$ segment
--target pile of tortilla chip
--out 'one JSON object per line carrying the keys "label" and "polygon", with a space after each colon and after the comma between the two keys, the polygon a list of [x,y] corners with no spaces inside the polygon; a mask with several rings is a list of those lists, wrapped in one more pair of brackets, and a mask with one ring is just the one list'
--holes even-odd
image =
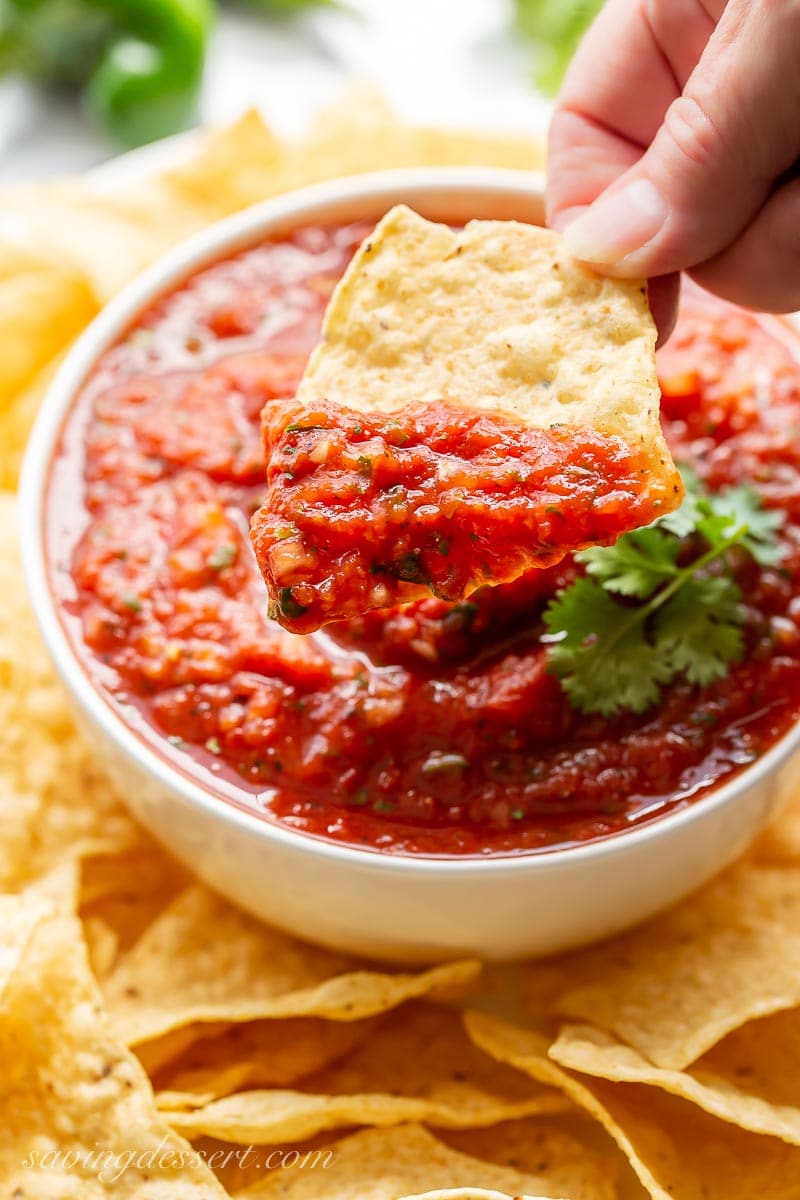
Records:
{"label": "pile of tortilla chip", "polygon": [[378,167],[448,163],[540,166],[540,146],[525,140],[407,128],[372,97],[324,115],[300,143],[281,144],[256,115],[196,142],[179,165],[118,195],[82,181],[0,190],[0,863],[0,1196],[28,1200],[62,1197],[176,1200],[232,1196],[289,1200],[501,1200],[505,1196],[598,1200],[650,1196],[663,1200],[792,1200],[800,1195],[800,804],[791,804],[741,865],[669,914],[605,945],[507,971],[464,960],[410,971],[390,970],[301,943],[242,914],[191,877],[133,823],[78,736],[25,604],[16,545],[14,489],[23,448],[46,384],[71,340],[126,280],[177,238],[251,202],[307,182]]}

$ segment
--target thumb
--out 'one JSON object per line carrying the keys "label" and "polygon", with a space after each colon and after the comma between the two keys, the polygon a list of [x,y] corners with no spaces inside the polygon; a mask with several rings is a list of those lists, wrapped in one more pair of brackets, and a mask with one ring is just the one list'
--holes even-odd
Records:
{"label": "thumb", "polygon": [[800,6],[770,0],[730,0],[683,92],[670,106],[655,137],[645,154],[563,232],[568,244],[577,257],[623,276],[653,276],[690,268],[723,251],[747,227],[766,200],[776,179],[794,163],[800,150],[800,93],[791,86],[800,52]]}

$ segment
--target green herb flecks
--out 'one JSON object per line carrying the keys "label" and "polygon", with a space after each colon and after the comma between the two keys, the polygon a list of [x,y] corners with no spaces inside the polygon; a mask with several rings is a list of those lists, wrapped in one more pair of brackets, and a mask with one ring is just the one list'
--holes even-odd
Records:
{"label": "green herb flecks", "polygon": [[319,430],[327,428],[327,424],[305,424],[292,423],[285,426],[284,433],[299,433]]}
{"label": "green herb flecks", "polygon": [[395,565],[395,572],[398,578],[406,582],[417,583],[427,585],[430,581],[429,576],[423,565],[418,550],[403,555]]}
{"label": "green herb flecks", "polygon": [[307,607],[296,600],[290,587],[284,587],[280,589],[277,600],[277,607],[281,615],[293,619],[303,616],[307,611]]}
{"label": "green herb flecks", "polygon": [[207,560],[207,564],[210,569],[216,571],[221,571],[231,566],[236,559],[238,551],[236,545],[232,543],[220,543],[209,556]]}

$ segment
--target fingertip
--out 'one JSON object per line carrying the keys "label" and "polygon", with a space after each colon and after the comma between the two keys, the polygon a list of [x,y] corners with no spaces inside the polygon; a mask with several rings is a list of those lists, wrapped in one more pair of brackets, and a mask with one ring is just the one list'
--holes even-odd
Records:
{"label": "fingertip", "polygon": [[602,195],[582,214],[564,228],[563,235],[573,254],[587,263],[607,268],[613,272],[627,277],[649,273],[641,264],[643,253],[664,226],[669,216],[669,207],[665,198],[652,181],[645,176],[627,175]]}
{"label": "fingertip", "polygon": [[548,227],[561,234],[586,211],[586,206],[577,206],[566,208],[558,208],[547,204],[546,209],[546,219]]}

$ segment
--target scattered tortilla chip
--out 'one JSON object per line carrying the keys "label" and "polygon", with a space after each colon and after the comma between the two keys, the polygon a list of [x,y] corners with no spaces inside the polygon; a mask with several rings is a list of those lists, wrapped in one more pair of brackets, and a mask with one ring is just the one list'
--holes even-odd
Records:
{"label": "scattered tortilla chip", "polygon": [[16,488],[27,442],[37,413],[46,393],[63,359],[63,352],[48,362],[27,387],[12,398],[0,410],[0,443],[3,447],[3,453],[0,457],[0,487],[9,491]]}
{"label": "scattered tortilla chip", "polygon": [[339,1060],[372,1030],[376,1018],[352,1022],[338,1022],[315,1018],[253,1021],[226,1027],[212,1036],[197,1037],[191,1046],[156,1072],[152,1070],[152,1042],[148,1046],[151,1070],[160,1106],[172,1110],[196,1108],[244,1087],[287,1087]]}
{"label": "scattered tortilla chip", "polygon": [[4,238],[0,242],[0,414],[5,414],[15,396],[30,384],[34,378],[82,329],[96,314],[98,307],[87,279],[79,269],[43,252]]}
{"label": "scattered tortilla chip", "polygon": [[[223,1140],[251,1143],[298,1141],[327,1130],[361,1124],[385,1126],[413,1120],[447,1128],[471,1128],[529,1115],[564,1111],[562,1095],[533,1087],[518,1073],[502,1067],[474,1046],[466,1036],[459,1015],[448,1008],[419,1004],[399,1009],[352,1051],[347,1059],[306,1078],[296,1091],[243,1091],[189,1112],[171,1112],[168,1117],[175,1128],[190,1137],[203,1134]],[[168,1107],[162,1095],[156,1099],[162,1109]]]}
{"label": "scattered tortilla chip", "polygon": [[294,142],[279,142],[255,110],[245,114],[229,128],[209,133],[197,151],[162,176],[161,187],[193,212],[202,212],[207,220],[222,217],[269,197],[329,179],[376,170],[418,166],[472,165],[508,167],[534,171],[542,168],[545,150],[541,138],[470,131],[459,131],[410,126],[398,120],[380,93],[370,86],[358,85],[346,89],[340,100],[322,112],[307,133]]}
{"label": "scattered tortilla chip", "polygon": [[172,191],[183,204],[203,211],[207,221],[226,216],[274,194],[279,189],[278,174],[285,160],[286,148],[274,135],[257,111],[250,110],[230,126],[207,134],[198,150],[183,162],[167,171],[162,178],[163,186]]}
{"label": "scattered tortilla chip", "polygon": [[415,127],[399,121],[380,92],[369,84],[357,83],[345,89],[340,99],[321,112],[309,132],[296,145],[287,157],[282,174],[283,186],[294,187],[329,178],[378,170],[420,166],[496,166],[532,171],[541,170],[544,164],[544,143],[540,138],[490,132]]}
{"label": "scattered tortilla chip", "polygon": [[692,1063],[730,1032],[749,1020],[800,1005],[800,869],[769,867],[744,863],[666,914],[625,935],[561,960],[566,988],[553,1006],[560,1015],[590,1023],[613,1033],[658,1066],[680,1070]]}
{"label": "scattered tortilla chip", "polygon": [[14,980],[34,935],[39,926],[52,914],[52,905],[43,898],[28,898],[26,903],[16,896],[1,895],[0,900],[0,1002],[3,1001],[7,987]]}
{"label": "scattered tortilla chip", "polygon": [[0,884],[0,888],[12,892],[45,875],[61,863],[91,854],[117,851],[138,840],[140,836],[75,727],[66,695],[53,671],[28,606],[18,555],[15,500],[9,494],[0,494],[0,648]]}
{"label": "scattered tortilla chip", "polygon": [[183,1026],[201,1022],[234,1022],[270,1018],[314,1016],[351,1022],[391,1008],[408,999],[466,986],[481,972],[478,962],[463,961],[409,974],[362,970],[358,961],[302,943],[249,917],[200,885],[188,889],[164,910],[120,962],[103,986],[114,1025],[130,1045],[138,1045]]}
{"label": "scattered tortilla chip", "polygon": [[[53,912],[41,921],[39,904],[33,903],[35,933],[8,978],[0,1011],[0,1060],[3,1064],[3,1087],[0,1102],[0,1192],[9,1197],[139,1198],[148,1195],[159,1200],[223,1200],[226,1193],[187,1143],[171,1131],[155,1109],[149,1082],[133,1056],[112,1037],[107,1028],[99,995],[90,972],[77,919]],[[30,922],[26,899],[17,900],[17,922]]]}
{"label": "scattered tortilla chip", "polygon": [[[559,1181],[566,1193],[588,1194],[598,1198],[612,1196],[618,1200],[617,1186],[621,1168],[628,1173],[626,1159],[619,1155],[613,1142],[597,1130],[582,1110],[563,1097],[568,1106],[558,1124],[538,1117],[507,1121],[486,1127],[461,1130],[437,1130],[437,1136],[451,1148],[470,1156],[502,1167],[535,1174],[545,1169],[548,1177],[562,1164],[569,1164],[569,1176]],[[620,1193],[628,1199],[625,1189]]]}
{"label": "scattered tortilla chip", "polygon": [[61,911],[72,914],[77,913],[80,893],[80,864],[73,858],[69,857],[58,862],[43,874],[26,884],[22,891],[26,895],[33,895],[49,901]]}
{"label": "scattered tortilla chip", "polygon": [[108,975],[115,963],[119,952],[119,938],[115,930],[100,917],[90,916],[82,920],[84,936],[87,944],[87,950],[91,967],[94,975],[99,980]]}
{"label": "scattered tortilla chip", "polygon": [[[0,195],[0,217],[12,218],[16,225],[26,231],[27,238],[45,252],[49,261],[79,274],[88,286],[95,309],[106,302],[164,251],[209,222],[203,213],[193,213],[186,204],[178,206],[156,182],[145,182],[131,193],[112,195],[97,190],[91,182],[69,180],[25,185],[7,190]],[[81,330],[79,325],[72,328],[72,336]]]}
{"label": "scattered tortilla chip", "polygon": [[548,1057],[548,1039],[535,1032],[478,1012],[466,1016],[467,1031],[482,1048],[544,1083],[562,1088],[568,1096],[601,1123],[622,1150],[653,1200],[752,1200],[760,1195],[775,1200],[795,1200],[800,1173],[800,1149],[778,1139],[750,1133],[711,1116],[695,1105],[655,1088],[635,1083],[613,1083],[565,1070]]}
{"label": "scattered tortilla chip", "polygon": [[775,815],[753,845],[750,856],[760,862],[776,864],[800,865],[800,766],[791,760],[780,773],[776,782],[777,796]]}
{"label": "scattered tortilla chip", "polygon": [[[407,1200],[514,1200],[505,1193],[470,1187],[465,1188],[440,1189],[435,1191],[419,1194],[413,1197],[404,1198]],[[534,1197],[517,1197],[516,1200],[534,1200]]]}
{"label": "scattered tortilla chip", "polygon": [[116,936],[118,952],[126,952],[167,905],[177,897],[191,881],[188,871],[142,832],[139,843],[122,852],[111,855],[96,855],[83,861],[81,884],[81,915],[86,922],[100,919]]}
{"label": "scattered tortilla chip", "polygon": [[696,1104],[710,1114],[752,1132],[775,1136],[800,1146],[800,1082],[795,1071],[786,1068],[788,1063],[800,1063],[800,1016],[797,1009],[748,1024],[725,1039],[684,1072],[656,1067],[636,1051],[605,1032],[586,1026],[566,1026],[549,1049],[549,1056],[564,1067],[610,1081],[651,1085]]}
{"label": "scattered tortilla chip", "polygon": [[177,1060],[200,1039],[206,1036],[211,1037],[224,1033],[231,1026],[226,1022],[209,1022],[192,1024],[174,1029],[154,1039],[138,1045],[133,1049],[152,1079],[162,1070]]}
{"label": "scattered tortilla chip", "polygon": [[[474,1187],[496,1190],[515,1196],[567,1197],[571,1200],[613,1200],[614,1186],[608,1179],[605,1165],[576,1141],[554,1131],[552,1153],[546,1133],[539,1146],[538,1170],[508,1168],[454,1151],[418,1125],[410,1124],[389,1129],[364,1131],[311,1153],[317,1156],[313,1170],[301,1161],[273,1172],[253,1186],[236,1193],[236,1200],[343,1200],[395,1200],[401,1196],[439,1188]],[[331,1155],[324,1166],[326,1152]]]}
{"label": "scattered tortilla chip", "polygon": [[401,204],[390,211],[357,251],[331,299],[323,322],[324,339],[312,354],[295,398],[264,409],[268,494],[252,525],[253,546],[282,624],[303,634],[332,620],[431,594],[457,602],[484,584],[510,581],[532,566],[549,566],[574,549],[610,541],[676,507],[684,491],[661,431],[654,353],[656,334],[643,283],[599,276],[572,258],[557,233],[512,221],[471,221],[462,232],[425,220]]}

